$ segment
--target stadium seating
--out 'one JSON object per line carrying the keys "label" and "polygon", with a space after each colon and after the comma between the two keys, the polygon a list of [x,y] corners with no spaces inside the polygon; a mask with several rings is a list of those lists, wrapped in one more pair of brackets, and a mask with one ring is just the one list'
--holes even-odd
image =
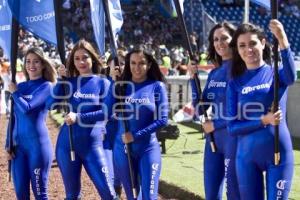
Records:
{"label": "stadium seating", "polygon": [[[244,6],[228,6],[224,7],[219,4],[218,0],[210,0],[208,1],[202,1],[205,11],[214,18],[218,21],[222,21],[226,20],[231,22],[237,25],[243,22]],[[292,51],[297,55],[299,54],[300,50],[300,33],[298,28],[300,27],[300,19],[294,16],[281,13],[279,13],[279,20],[283,23],[288,36],[290,42]],[[198,20],[202,16],[201,11],[201,0],[197,1],[185,1],[185,8],[187,15],[185,16],[187,24],[190,30],[196,31],[198,33],[202,32],[202,20]],[[271,18],[270,12],[268,12],[264,15],[260,14],[258,11],[260,7],[252,2],[250,5],[250,11],[249,22],[259,25],[267,31],[267,35],[271,40],[271,34],[267,27],[269,22]]]}

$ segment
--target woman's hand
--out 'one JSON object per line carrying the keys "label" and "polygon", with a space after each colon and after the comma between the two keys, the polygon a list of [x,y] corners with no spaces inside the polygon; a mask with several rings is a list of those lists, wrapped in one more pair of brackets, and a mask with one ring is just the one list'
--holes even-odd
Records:
{"label": "woman's hand", "polygon": [[113,68],[111,64],[110,71],[110,75],[115,82],[120,76],[121,78],[121,70],[119,66],[113,66]]}
{"label": "woman's hand", "polygon": [[71,112],[66,115],[64,120],[67,125],[71,125],[75,123],[77,119],[77,117],[76,113],[72,112]]}
{"label": "woman's hand", "polygon": [[10,83],[9,85],[8,85],[10,93],[14,93],[17,89],[17,87],[15,83],[11,82]]}
{"label": "woman's hand", "polygon": [[6,157],[8,161],[13,159],[15,157],[14,153],[9,153],[7,150],[6,152]]}
{"label": "woman's hand", "polygon": [[202,126],[204,130],[204,132],[208,134],[209,133],[211,133],[215,130],[214,125],[212,121],[209,120],[205,122],[202,124]]}
{"label": "woman's hand", "polygon": [[66,67],[62,64],[58,66],[60,67],[57,68],[57,72],[60,78],[61,77],[67,77],[67,71]]}
{"label": "woman's hand", "polygon": [[277,112],[273,113],[274,112],[269,112],[265,115],[262,116],[261,119],[262,122],[265,126],[270,124],[274,126],[275,125],[279,125],[279,124],[282,119],[282,111],[279,109]]}
{"label": "woman's hand", "polygon": [[273,34],[277,39],[279,43],[279,45],[281,49],[285,49],[289,47],[289,44],[288,39],[283,26],[281,22],[275,19],[272,19],[269,24],[269,28]]}
{"label": "woman's hand", "polygon": [[134,140],[133,136],[131,132],[124,132],[126,133],[122,134],[122,139],[123,143],[127,144],[133,142]]}
{"label": "woman's hand", "polygon": [[191,64],[193,63],[189,62],[188,66],[187,66],[189,74],[191,79],[195,78],[195,74],[197,74],[197,65],[195,64]]}

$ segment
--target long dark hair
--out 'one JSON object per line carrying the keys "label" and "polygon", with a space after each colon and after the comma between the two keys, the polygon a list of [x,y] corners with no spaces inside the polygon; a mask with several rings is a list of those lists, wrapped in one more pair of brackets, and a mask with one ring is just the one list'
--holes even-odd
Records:
{"label": "long dark hair", "polygon": [[66,66],[67,66],[68,72],[69,73],[68,76],[71,77],[75,77],[80,75],[78,70],[76,68],[74,62],[74,55],[77,50],[82,49],[86,50],[91,57],[92,59],[92,70],[93,74],[101,74],[103,65],[100,60],[100,56],[97,53],[95,49],[90,42],[89,42],[84,39],[80,39],[74,46],[68,58]]}
{"label": "long dark hair", "polygon": [[29,81],[29,76],[27,71],[26,68],[26,61],[27,57],[29,54],[33,54],[37,56],[40,60],[42,65],[44,68],[42,72],[42,77],[48,81],[55,83],[56,82],[57,74],[55,69],[52,63],[47,59],[42,50],[42,49],[35,47],[28,49],[24,57],[24,67],[23,71],[27,81],[28,79]]}
{"label": "long dark hair", "polygon": [[[239,26],[234,35],[230,45],[233,51],[232,67],[231,74],[232,72],[232,77],[237,77],[243,74],[247,68],[245,63],[242,59],[238,52],[237,42],[240,35],[248,33],[255,34],[256,34],[259,40],[261,41],[264,39],[266,40],[266,35],[265,34],[263,30],[259,27],[253,24],[249,23],[246,23]],[[270,44],[266,41],[265,48],[264,47],[263,54],[263,59],[265,63],[270,64],[271,64],[271,49]]]}
{"label": "long dark hair", "polygon": [[216,24],[210,31],[209,34],[208,38],[209,42],[208,49],[208,57],[207,59],[214,63],[218,64],[219,67],[222,63],[222,57],[219,55],[217,53],[214,46],[214,34],[217,29],[224,28],[229,34],[232,38],[236,30],[236,27],[232,24],[228,22],[224,21],[226,22]]}
{"label": "long dark hair", "polygon": [[124,71],[122,77],[123,80],[126,81],[130,81],[132,80],[132,76],[130,68],[130,59],[132,54],[135,53],[142,53],[145,57],[150,67],[147,73],[147,79],[160,81],[165,82],[166,82],[164,75],[161,72],[159,66],[157,62],[152,55],[145,47],[141,46],[137,46],[126,55],[125,60],[125,64]]}

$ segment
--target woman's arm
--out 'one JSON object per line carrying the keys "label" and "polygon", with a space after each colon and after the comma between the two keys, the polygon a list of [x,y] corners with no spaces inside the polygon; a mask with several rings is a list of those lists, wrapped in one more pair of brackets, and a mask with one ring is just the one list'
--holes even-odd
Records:
{"label": "woman's arm", "polygon": [[258,129],[264,127],[264,123],[263,125],[261,118],[257,119],[250,120],[244,119],[246,120],[239,120],[238,105],[239,101],[238,103],[237,93],[235,90],[234,84],[231,80],[228,85],[227,92],[226,105],[227,103],[227,123],[228,121],[227,127],[228,133],[234,136],[249,134],[248,133]]}
{"label": "woman's arm", "polygon": [[47,83],[44,83],[31,94],[30,98],[24,98],[18,91],[18,90],[11,94],[14,101],[15,104],[17,105],[21,112],[26,113],[27,113],[44,104],[50,93],[51,87],[50,83],[46,82]]}
{"label": "woman's arm", "polygon": [[92,123],[98,121],[102,121],[107,120],[112,116],[115,103],[116,103],[116,99],[115,99],[113,90],[115,90],[115,85],[114,83],[110,84],[110,82],[104,78],[102,87],[103,89],[100,95],[101,96],[106,96],[104,100],[105,101],[100,101],[99,109],[95,111],[84,113],[77,113],[76,116],[78,121],[84,123]]}
{"label": "woman's arm", "polygon": [[157,97],[155,102],[156,108],[156,112],[157,119],[154,120],[151,124],[144,128],[133,133],[132,134],[135,140],[144,136],[150,134],[154,132],[160,128],[166,126],[168,123],[168,116],[169,108],[167,94],[166,88],[164,84],[165,83],[160,82],[157,85],[156,89],[155,87],[155,96]]}
{"label": "woman's arm", "polygon": [[270,21],[269,27],[271,31],[278,41],[281,52],[283,66],[279,71],[279,75],[280,81],[284,83],[286,85],[290,85],[294,83],[296,79],[296,73],[294,61],[287,36],[283,27],[283,26],[280,21],[274,19]]}
{"label": "woman's arm", "polygon": [[[196,86],[196,83],[195,78],[190,79],[190,81],[192,92],[192,105],[194,106],[195,110],[195,115],[198,116],[203,115],[203,112],[206,111],[209,107],[208,102],[209,104],[209,100],[206,97],[206,93],[208,85],[211,75],[211,73],[210,73],[207,79],[205,87],[203,91],[202,92],[202,97],[200,97],[199,92]],[[201,105],[200,107],[200,103],[204,103],[204,111],[203,110]],[[202,102],[199,101],[202,100]]]}

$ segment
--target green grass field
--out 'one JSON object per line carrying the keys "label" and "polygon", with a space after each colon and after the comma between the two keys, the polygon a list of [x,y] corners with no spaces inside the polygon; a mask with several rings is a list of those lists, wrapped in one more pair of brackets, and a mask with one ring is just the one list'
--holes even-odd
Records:
{"label": "green grass field", "polygon": [[[164,181],[183,188],[195,194],[204,198],[203,170],[203,158],[204,144],[205,140],[202,139],[202,136],[197,129],[190,127],[190,124],[182,125],[182,123],[179,127],[181,132],[181,136],[176,140],[167,140],[166,146],[167,150],[167,153],[163,155],[163,166],[161,178]],[[293,178],[292,190],[290,194],[289,199],[294,200],[299,200],[300,198],[300,139],[293,139],[294,146],[295,166],[294,180]]]}

